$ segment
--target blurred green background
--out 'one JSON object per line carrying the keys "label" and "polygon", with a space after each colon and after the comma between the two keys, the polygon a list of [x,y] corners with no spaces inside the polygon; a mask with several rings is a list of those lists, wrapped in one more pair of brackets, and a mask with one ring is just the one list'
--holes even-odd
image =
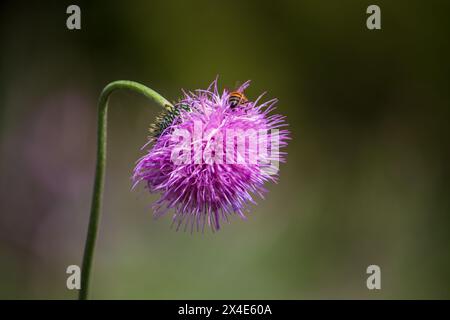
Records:
{"label": "blurred green background", "polygon": [[[287,115],[293,139],[288,147],[288,163],[281,166],[280,184],[270,186],[270,194],[253,209],[247,222],[236,218],[216,234],[179,233],[169,229],[170,217],[153,221],[149,205],[158,197],[140,188],[132,193],[130,176],[135,162],[142,154],[149,124],[160,110],[140,96],[129,92],[116,92],[110,102],[106,190],[92,285],[92,298],[185,299],[426,298],[450,298],[449,115],[449,58],[450,1],[312,1],[61,1],[57,4],[1,2],[0,18],[0,299],[73,299],[78,293],[66,289],[66,266],[81,263],[88,217],[95,161],[96,101],[101,90],[110,80],[127,79],[142,82],[175,101],[184,89],[204,88],[219,74],[219,86],[235,87],[236,81],[253,80],[247,94],[251,99],[268,90],[267,98],[279,97],[278,112]],[[381,6],[383,30],[369,31],[366,27],[366,7],[372,3]],[[382,267],[382,290],[370,292],[366,287],[366,268],[373,263]],[[66,30],[66,7],[78,3],[82,13],[82,30]]]}

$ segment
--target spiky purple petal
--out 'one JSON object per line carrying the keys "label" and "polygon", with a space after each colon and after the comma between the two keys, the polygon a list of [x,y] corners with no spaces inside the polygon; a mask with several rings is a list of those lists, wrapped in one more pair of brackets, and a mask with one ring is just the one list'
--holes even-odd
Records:
{"label": "spiky purple petal", "polygon": [[[268,181],[277,182],[278,174],[270,174],[265,171],[270,165],[266,163],[197,163],[193,162],[178,164],[172,160],[172,153],[180,140],[172,134],[178,130],[184,130],[195,136],[194,127],[200,123],[202,125],[201,140],[196,142],[194,137],[189,143],[191,156],[195,157],[195,143],[200,143],[201,148],[196,150],[203,153],[217,137],[224,137],[223,144],[225,150],[225,140],[228,130],[268,130],[270,139],[270,130],[278,129],[278,142],[280,148],[285,147],[289,138],[289,132],[281,128],[286,126],[285,117],[277,114],[272,115],[268,114],[275,109],[276,99],[258,104],[262,94],[255,102],[250,101],[242,106],[232,109],[227,101],[230,93],[226,90],[219,94],[215,80],[208,89],[185,92],[180,104],[189,105],[189,110],[181,110],[175,121],[156,139],[146,155],[137,162],[133,176],[134,185],[144,181],[151,193],[160,193],[161,197],[153,206],[155,216],[160,217],[173,208],[173,223],[177,230],[184,225],[184,229],[203,230],[207,224],[214,231],[219,229],[222,221],[229,221],[228,216],[235,214],[244,219],[249,202],[255,204],[254,194],[262,198],[267,191],[263,185]],[[285,152],[272,152],[265,160],[285,161]],[[251,83],[247,81],[238,90],[244,91]],[[242,156],[246,159],[250,157],[248,150]],[[221,143],[217,138],[217,144]]]}

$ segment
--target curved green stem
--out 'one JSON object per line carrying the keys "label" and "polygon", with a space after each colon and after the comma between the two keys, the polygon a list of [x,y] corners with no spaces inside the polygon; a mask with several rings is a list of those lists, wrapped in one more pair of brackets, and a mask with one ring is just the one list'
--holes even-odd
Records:
{"label": "curved green stem", "polygon": [[79,300],[86,300],[88,297],[90,276],[93,262],[94,252],[100,217],[104,183],[106,160],[107,115],[108,107],[108,100],[111,93],[118,89],[128,89],[144,95],[163,107],[167,108],[173,105],[159,94],[153,90],[141,84],[131,81],[126,81],[122,80],[110,83],[104,88],[100,96],[98,104],[98,121],[97,144],[97,153],[96,168],[89,223],[84,252],[81,277],[81,287],[79,293]]}

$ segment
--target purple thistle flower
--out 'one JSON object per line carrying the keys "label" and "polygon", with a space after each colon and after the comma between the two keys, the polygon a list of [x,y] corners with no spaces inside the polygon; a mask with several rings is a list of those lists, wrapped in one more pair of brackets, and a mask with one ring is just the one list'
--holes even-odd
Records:
{"label": "purple thistle flower", "polygon": [[269,115],[275,108],[276,99],[258,104],[262,95],[254,101],[247,101],[242,92],[250,85],[249,80],[235,91],[244,97],[238,101],[229,97],[237,95],[225,90],[219,95],[216,79],[206,90],[197,90],[193,92],[184,92],[184,97],[173,109],[169,109],[159,117],[157,123],[150,128],[153,145],[145,156],[138,160],[132,178],[135,186],[143,180],[151,193],[161,193],[161,198],[153,205],[154,217],[160,217],[173,208],[173,224],[177,230],[184,224],[184,229],[203,230],[207,222],[213,231],[218,230],[222,221],[229,221],[229,216],[236,214],[244,219],[250,203],[256,204],[253,198],[255,194],[263,198],[267,191],[263,186],[268,181],[277,182],[278,174],[278,162],[285,162],[285,152],[278,151],[281,147],[285,147],[289,138],[289,131],[280,128],[286,126],[285,117],[277,114]]}

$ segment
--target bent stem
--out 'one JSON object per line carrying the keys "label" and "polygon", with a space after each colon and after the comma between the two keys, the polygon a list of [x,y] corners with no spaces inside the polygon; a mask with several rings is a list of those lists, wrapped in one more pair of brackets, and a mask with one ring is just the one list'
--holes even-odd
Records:
{"label": "bent stem", "polygon": [[81,287],[79,293],[79,300],[86,300],[88,297],[90,276],[91,272],[100,216],[104,185],[104,181],[106,161],[107,114],[108,108],[108,100],[111,93],[118,89],[127,89],[142,94],[164,108],[168,108],[173,105],[159,94],[153,90],[137,82],[121,80],[110,83],[104,88],[100,96],[98,104],[98,120],[97,143],[97,152],[96,169],[88,230],[85,245],[82,265],[81,280]]}

